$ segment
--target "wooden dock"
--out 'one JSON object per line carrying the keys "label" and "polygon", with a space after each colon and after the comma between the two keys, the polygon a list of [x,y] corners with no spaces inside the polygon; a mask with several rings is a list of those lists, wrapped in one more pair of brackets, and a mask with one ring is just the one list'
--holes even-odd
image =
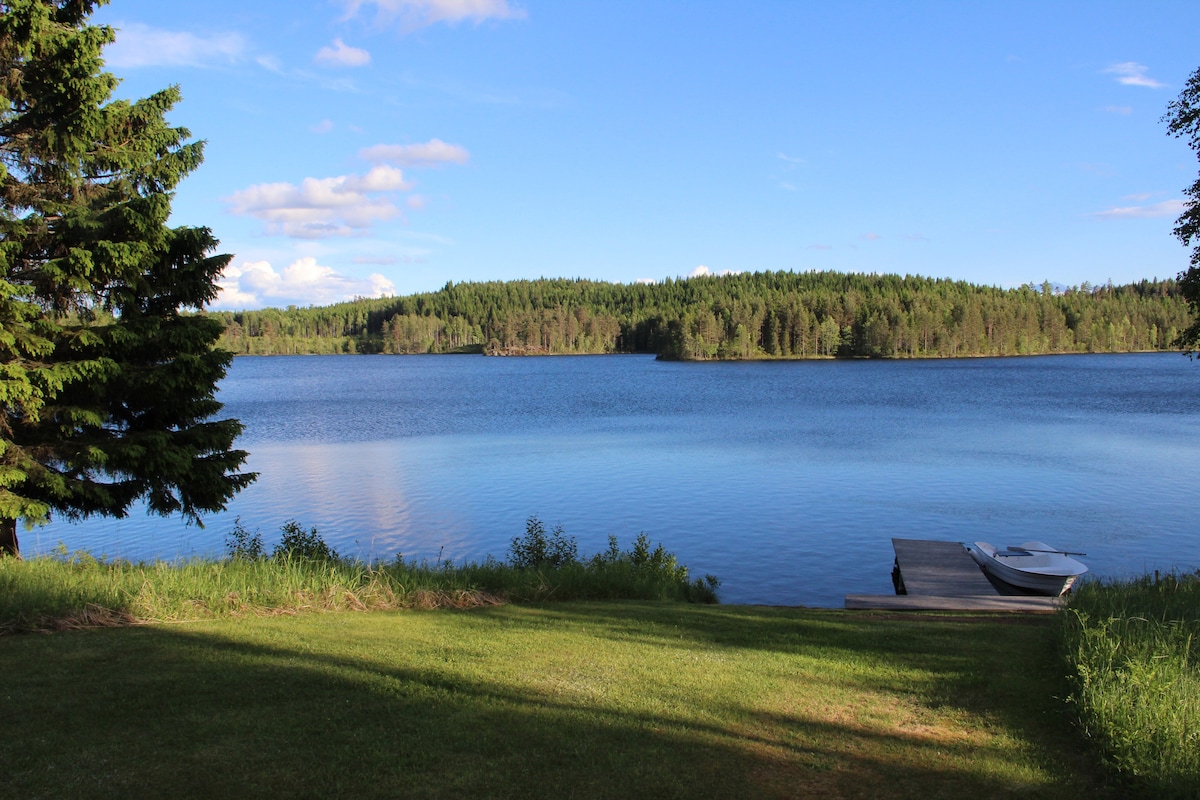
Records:
{"label": "wooden dock", "polygon": [[892,538],[896,556],[894,576],[898,593],[894,595],[845,595],[845,608],[860,610],[928,610],[1053,612],[1062,605],[1059,598],[1021,594],[1016,589],[992,582],[959,542],[903,539]]}

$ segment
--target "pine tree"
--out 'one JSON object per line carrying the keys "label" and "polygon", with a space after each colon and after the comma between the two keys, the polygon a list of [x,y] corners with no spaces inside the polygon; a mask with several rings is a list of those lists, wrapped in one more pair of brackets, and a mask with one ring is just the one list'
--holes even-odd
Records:
{"label": "pine tree", "polygon": [[[1178,218],[1173,232],[1185,247],[1193,246],[1190,261],[1190,267],[1179,274],[1180,291],[1187,300],[1194,316],[1191,324],[1179,336],[1175,343],[1191,351],[1200,346],[1200,177],[1183,191],[1186,198],[1184,211]],[[1162,118],[1168,125],[1168,133],[1173,136],[1186,138],[1190,147],[1200,158],[1200,68],[1191,74],[1184,89],[1177,98],[1168,105],[1168,113]]]}
{"label": "pine tree", "polygon": [[217,294],[216,279],[231,257],[212,254],[217,244],[208,228],[167,226],[173,189],[202,159],[203,142],[189,141],[190,131],[168,125],[164,116],[180,98],[177,86],[133,103],[111,99],[117,80],[103,70],[102,48],[113,40],[113,30],[86,22],[100,0],[5,0],[0,3],[0,403],[0,552],[18,554],[17,521],[42,522],[54,513],[72,520],[93,515],[122,516],[141,498],[153,514],[179,514],[198,524],[202,513],[219,510],[256,476],[239,472],[248,454],[231,448],[242,427],[235,419],[212,420],[221,407],[214,392],[232,356],[214,348],[223,326],[201,311]]}

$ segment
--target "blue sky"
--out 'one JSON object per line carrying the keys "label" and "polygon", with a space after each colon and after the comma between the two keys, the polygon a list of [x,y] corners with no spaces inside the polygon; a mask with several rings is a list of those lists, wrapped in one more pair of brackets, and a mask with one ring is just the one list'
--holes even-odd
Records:
{"label": "blue sky", "polygon": [[573,276],[626,283],[707,272],[814,269],[946,277],[1005,287],[1046,280],[1069,285],[1173,276],[1187,265],[1187,252],[1170,233],[1198,161],[1182,141],[1169,138],[1159,118],[1199,64],[1200,2],[703,2],[532,0],[278,0],[182,2],[114,0],[93,18],[119,30],[105,56],[124,97],[139,97],[178,83],[184,95],[170,119],[208,142],[205,162],[177,191],[173,223],[209,226],[233,258],[217,308],[326,304],[351,297],[435,290],[447,282]]}

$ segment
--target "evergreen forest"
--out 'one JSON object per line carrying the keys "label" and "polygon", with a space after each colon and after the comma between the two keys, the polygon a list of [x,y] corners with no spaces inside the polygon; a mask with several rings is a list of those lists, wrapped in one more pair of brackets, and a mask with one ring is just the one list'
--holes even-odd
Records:
{"label": "evergreen forest", "polygon": [[1174,280],[1146,280],[1128,285],[1081,286],[1060,290],[1048,283],[1005,290],[946,279],[823,272],[759,272],[669,280],[652,284],[618,284],[578,279],[547,279],[448,284],[437,291],[406,296],[356,300],[329,306],[211,313],[226,324],[220,346],[238,355],[365,353],[481,353],[492,355],[655,353],[659,358],[686,360],[843,357],[896,358],[959,357],[1169,350],[1189,323],[1189,308]]}

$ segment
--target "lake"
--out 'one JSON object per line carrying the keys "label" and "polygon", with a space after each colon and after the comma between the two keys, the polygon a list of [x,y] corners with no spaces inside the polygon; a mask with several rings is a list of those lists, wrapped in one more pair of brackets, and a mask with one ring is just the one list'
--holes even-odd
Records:
{"label": "lake", "polygon": [[247,426],[240,441],[260,479],[200,529],[135,510],[127,519],[52,524],[21,535],[26,552],[47,552],[58,543],[113,557],[144,559],[220,553],[236,517],[272,543],[285,520],[316,528],[341,553],[371,559],[501,559],[531,514],[577,538],[582,554],[603,550],[611,533],[627,548],[639,531],[662,543],[697,575],[717,574],[722,602],[840,607],[844,593],[891,593],[892,537],[990,541],[1002,545],[1035,539],[1085,553],[1094,576],[1200,569],[1200,529],[1191,503],[1200,480],[1200,365],[1174,353],[919,361],[660,362],[649,356],[490,358],[479,356],[351,356],[239,358],[219,389],[226,413]]}

